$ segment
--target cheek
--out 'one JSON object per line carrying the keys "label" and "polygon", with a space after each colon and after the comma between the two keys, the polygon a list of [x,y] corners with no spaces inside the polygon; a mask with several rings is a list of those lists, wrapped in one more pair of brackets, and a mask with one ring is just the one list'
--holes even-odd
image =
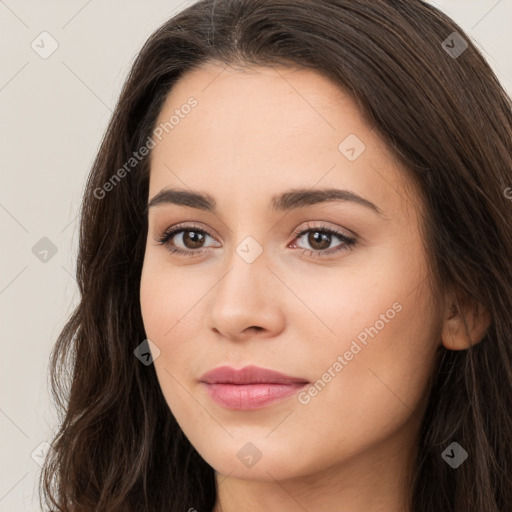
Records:
{"label": "cheek", "polygon": [[[307,295],[311,300],[308,304],[313,310],[321,313],[321,321],[332,330],[330,335],[318,336],[329,331],[317,320],[302,325],[303,358],[308,364],[313,385],[300,398],[304,409],[298,413],[304,418],[331,418],[318,427],[327,436],[339,439],[342,432],[355,443],[368,442],[389,434],[404,424],[426,396],[428,380],[440,342],[441,316],[431,307],[433,298],[425,278],[426,268],[419,256],[414,262],[405,261],[396,266],[398,255],[390,253],[388,266],[385,258],[379,258],[379,264],[365,266],[366,272],[358,271],[343,274],[343,279],[324,283],[322,298],[318,293]],[[306,343],[316,338],[316,344]]]}
{"label": "cheek", "polygon": [[194,278],[190,271],[173,267],[162,252],[164,249],[152,250],[147,251],[142,271],[140,286],[140,294],[141,312],[146,333],[149,339],[153,338],[162,342],[164,346],[159,348],[163,349],[185,326],[195,325],[196,331],[198,318],[194,315],[198,309],[198,302],[208,289],[201,285],[202,281]]}
{"label": "cheek", "polygon": [[[372,439],[372,432],[388,433],[406,421],[425,396],[428,380],[440,342],[439,331],[440,319],[430,308],[432,298],[425,282],[419,281],[415,270],[407,274],[395,275],[388,269],[386,276],[362,277],[357,287],[354,279],[351,283],[353,290],[349,293],[332,292],[331,297],[336,297],[336,307],[324,318],[337,335],[306,353],[306,357],[315,371],[315,383],[302,397],[302,401],[313,416],[325,414],[343,421],[348,429],[360,438]],[[327,435],[336,435],[334,429]]]}
{"label": "cheek", "polygon": [[140,298],[141,312],[146,335],[159,349],[159,355],[154,361],[155,369],[162,391],[171,410],[177,417],[183,404],[190,403],[190,396],[184,391],[184,387],[188,387],[190,379],[198,376],[198,354],[205,352],[201,348],[201,319],[205,314],[201,309],[200,300],[205,294],[209,287],[201,287],[197,281],[185,276],[180,277],[180,271],[167,264],[162,265],[159,259],[149,255],[145,260],[141,277],[140,290]]}

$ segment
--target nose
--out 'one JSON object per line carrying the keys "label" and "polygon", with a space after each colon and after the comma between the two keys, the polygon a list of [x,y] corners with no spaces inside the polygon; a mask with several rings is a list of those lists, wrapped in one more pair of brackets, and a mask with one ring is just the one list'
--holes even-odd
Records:
{"label": "nose", "polygon": [[212,290],[207,317],[209,328],[226,338],[233,341],[240,341],[255,337],[262,338],[267,338],[275,336],[283,329],[284,323],[283,309],[281,302],[284,293],[278,293],[283,285],[270,269],[268,259],[264,251],[256,260],[248,263],[233,249],[233,254],[228,263],[228,267]]}

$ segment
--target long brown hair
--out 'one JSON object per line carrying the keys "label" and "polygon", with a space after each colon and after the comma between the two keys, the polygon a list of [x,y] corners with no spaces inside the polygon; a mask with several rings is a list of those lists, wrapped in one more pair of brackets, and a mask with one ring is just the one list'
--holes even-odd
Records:
{"label": "long brown hair", "polygon": [[[153,366],[141,364],[133,352],[145,338],[139,301],[139,286],[147,232],[146,206],[149,178],[149,156],[125,166],[136,150],[146,144],[167,94],[184,72],[214,60],[226,65],[299,66],[319,71],[352,95],[368,123],[383,137],[419,189],[425,205],[422,230],[430,261],[434,290],[455,289],[461,301],[476,300],[490,312],[491,324],[481,342],[466,350],[452,351],[441,348],[433,374],[411,488],[410,512],[511,512],[512,503],[512,103],[488,64],[461,28],[435,7],[418,0],[201,0],[180,12],[150,36],[133,64],[90,173],[82,203],[77,278],[81,300],[57,340],[50,363],[52,392],[59,410],[60,427],[54,438],[40,480],[41,500],[52,510],[82,512],[211,510],[217,497],[214,470],[201,458],[180,429],[164,399]],[[441,453],[454,440],[470,454],[456,471],[443,460]]]}

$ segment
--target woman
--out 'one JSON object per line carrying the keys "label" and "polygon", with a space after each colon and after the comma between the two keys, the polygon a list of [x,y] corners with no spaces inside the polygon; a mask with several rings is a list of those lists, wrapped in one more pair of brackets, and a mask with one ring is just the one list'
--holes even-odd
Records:
{"label": "woman", "polygon": [[[173,17],[149,38],[132,67],[92,170],[83,202],[77,276],[82,299],[57,341],[51,367],[55,395],[64,413],[40,481],[46,505],[57,511],[298,511],[503,512],[512,510],[512,201],[512,113],[510,100],[486,62],[460,27],[434,7],[419,1],[320,0],[202,0]],[[64,377],[72,369],[69,392]]]}

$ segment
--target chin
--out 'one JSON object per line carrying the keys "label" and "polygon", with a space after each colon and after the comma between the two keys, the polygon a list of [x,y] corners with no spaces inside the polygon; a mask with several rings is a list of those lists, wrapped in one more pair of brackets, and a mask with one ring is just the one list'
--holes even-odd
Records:
{"label": "chin", "polygon": [[263,446],[264,443],[256,441],[253,443],[249,441],[240,442],[231,440],[231,446],[216,444],[216,451],[209,450],[200,454],[213,469],[220,474],[247,480],[266,481],[284,480],[304,476],[315,470],[313,462],[297,456],[295,449],[280,442],[274,446],[267,440],[267,446]]}

